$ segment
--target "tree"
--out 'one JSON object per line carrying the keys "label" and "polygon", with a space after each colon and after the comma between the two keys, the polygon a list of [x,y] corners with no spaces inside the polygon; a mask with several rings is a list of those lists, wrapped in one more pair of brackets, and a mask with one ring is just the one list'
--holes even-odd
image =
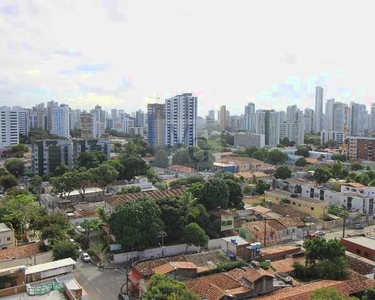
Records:
{"label": "tree", "polygon": [[64,174],[69,171],[69,168],[64,164],[60,164],[53,172],[53,176],[58,177],[62,176]]}
{"label": "tree", "polygon": [[6,175],[0,176],[0,187],[1,185],[4,189],[4,191],[8,189],[18,185],[18,179],[12,174],[8,174]]}
{"label": "tree", "polygon": [[371,180],[368,174],[364,173],[356,175],[355,180],[355,181],[360,183],[366,186],[370,183]]}
{"label": "tree", "polygon": [[288,147],[290,143],[289,139],[286,137],[285,137],[280,141],[280,145],[281,144],[286,147]]}
{"label": "tree", "polygon": [[162,149],[161,149],[157,151],[155,157],[154,156],[154,161],[153,165],[156,167],[165,168],[167,167],[169,162],[168,155],[166,151]]}
{"label": "tree", "polygon": [[186,300],[198,300],[201,298],[186,288],[185,284],[179,281],[170,278],[165,275],[160,274],[156,274],[151,277],[150,285],[149,285],[146,293],[142,294],[141,300],[153,300],[157,299],[164,300],[177,300],[181,299]]}
{"label": "tree", "polygon": [[256,192],[261,195],[263,195],[265,191],[270,189],[270,184],[265,182],[266,181],[261,180],[257,180],[256,187]]}
{"label": "tree", "polygon": [[250,185],[249,184],[245,184],[243,187],[243,194],[247,195],[248,194],[252,191],[252,189]]}
{"label": "tree", "polygon": [[332,160],[336,160],[338,161],[345,162],[346,160],[346,156],[343,154],[333,154],[331,157]]}
{"label": "tree", "polygon": [[205,207],[208,210],[219,207],[226,208],[228,207],[229,199],[229,189],[224,180],[216,178],[211,178],[204,184],[203,195],[202,199],[199,200]]}
{"label": "tree", "polygon": [[295,163],[295,166],[303,167],[306,166],[307,162],[307,160],[303,157],[301,157],[297,159]]}
{"label": "tree", "polygon": [[180,199],[176,200],[175,198],[164,198],[157,201],[159,207],[161,212],[161,218],[165,226],[165,231],[169,239],[173,240],[181,237],[184,225],[185,225],[185,221],[186,209],[185,211]]}
{"label": "tree", "polygon": [[362,298],[362,300],[375,300],[375,287],[373,287],[368,289],[367,289],[364,294]]}
{"label": "tree", "polygon": [[55,243],[52,248],[52,256],[54,260],[59,260],[67,258],[71,258],[75,261],[79,256],[79,249],[77,244],[73,243],[68,240],[60,240]]}
{"label": "tree", "polygon": [[328,141],[323,145],[327,148],[336,148],[337,146],[337,141],[333,140],[330,140]]}
{"label": "tree", "polygon": [[181,205],[182,209],[184,213],[184,223],[187,224],[189,223],[189,218],[196,218],[196,217],[199,213],[199,211],[197,207],[196,208],[198,198],[194,198],[193,194],[188,190],[189,191],[185,191],[181,198],[180,197],[179,202]]}
{"label": "tree", "polygon": [[41,239],[45,241],[46,240],[47,240],[53,245],[58,241],[65,239],[66,239],[66,233],[64,229],[55,224],[52,225],[44,227],[41,231]]}
{"label": "tree", "polygon": [[53,184],[57,191],[65,193],[69,193],[74,190],[77,190],[81,197],[81,201],[84,202],[85,193],[88,186],[92,181],[92,176],[91,172],[87,171],[83,168],[81,169],[68,172],[56,180],[54,180],[52,184]]}
{"label": "tree", "polygon": [[148,198],[141,198],[135,201],[129,201],[119,206],[109,219],[109,224],[112,232],[115,236],[117,241],[123,245],[131,246],[136,245],[140,245],[145,246],[152,242],[165,227],[161,218],[161,211],[157,204],[152,200]]}
{"label": "tree", "polygon": [[13,175],[17,177],[21,177],[23,175],[24,169],[24,164],[23,160],[14,158],[6,161],[5,165],[4,165],[8,172],[12,173]]}
{"label": "tree", "polygon": [[321,288],[314,290],[310,295],[309,300],[325,300],[327,299],[332,300],[347,300],[348,298],[344,295],[340,294],[336,289],[332,288]]}
{"label": "tree", "polygon": [[208,150],[203,150],[197,147],[188,147],[190,148],[182,149],[177,151],[172,158],[172,164],[187,166],[193,168],[201,170],[208,170],[206,169],[213,170],[213,163],[214,159],[212,153]]}
{"label": "tree", "polygon": [[24,195],[18,195],[11,198],[5,201],[4,206],[6,212],[5,219],[9,221],[14,222],[20,224],[21,232],[24,233],[27,225],[30,221],[33,218],[37,215],[38,209],[38,205],[34,196],[28,195],[22,194]]}
{"label": "tree", "polygon": [[99,167],[98,166],[107,160],[107,156],[102,152],[98,151],[90,151],[88,152],[83,152],[79,155],[77,159],[77,164],[79,168],[83,167],[87,169]]}
{"label": "tree", "polygon": [[338,162],[333,163],[331,167],[331,172],[333,177],[341,177],[343,170],[343,169],[342,165],[340,161],[336,161]]}
{"label": "tree", "polygon": [[362,170],[363,169],[362,164],[359,162],[353,162],[350,166],[350,168],[353,172],[354,171]]}
{"label": "tree", "polygon": [[32,177],[29,182],[29,191],[34,194],[39,195],[42,191],[42,178],[40,176],[36,175]]}
{"label": "tree", "polygon": [[192,184],[191,184],[188,189],[189,192],[192,193],[193,197],[199,200],[197,201],[200,202],[203,197],[203,193],[205,185],[205,183],[203,182],[197,182]]}
{"label": "tree", "polygon": [[317,182],[322,183],[326,183],[331,177],[332,179],[332,174],[328,168],[321,166],[320,166],[316,168],[314,172],[314,177]]}
{"label": "tree", "polygon": [[185,226],[184,231],[184,240],[187,245],[187,247],[191,245],[193,245],[199,247],[204,247],[208,244],[209,238],[206,234],[204,230],[196,223],[190,223],[189,225]]}
{"label": "tree", "polygon": [[86,236],[89,244],[90,242],[90,233],[91,231],[95,231],[99,229],[99,220],[97,219],[90,219],[92,220],[85,219],[80,225],[84,230],[85,228]]}
{"label": "tree", "polygon": [[242,201],[243,197],[241,186],[238,182],[232,179],[226,179],[225,182],[228,187],[229,191],[229,206],[233,208],[237,208],[239,209],[243,208],[244,205]]}
{"label": "tree", "polygon": [[275,178],[280,179],[286,179],[291,177],[292,175],[292,171],[288,168],[290,167],[285,166],[281,166],[277,168],[275,173],[274,176]]}
{"label": "tree", "polygon": [[116,195],[126,194],[130,194],[137,193],[141,192],[142,190],[140,186],[129,186],[131,187],[123,186],[125,187],[121,187],[121,189],[116,192]]}
{"label": "tree", "polygon": [[123,170],[120,171],[119,179],[125,179],[129,181],[135,177],[136,176],[142,175],[146,175],[147,171],[148,171],[148,167],[144,161],[139,157],[122,155],[119,160],[120,162],[123,166]]}
{"label": "tree", "polygon": [[295,152],[294,154],[298,156],[309,157],[309,150],[307,148],[303,147],[299,147]]}
{"label": "tree", "polygon": [[286,153],[279,151],[281,150],[275,149],[270,151],[269,152],[267,158],[267,159],[270,163],[275,165],[284,163],[288,158],[288,156]]}
{"label": "tree", "polygon": [[19,143],[21,144],[18,144],[12,147],[10,151],[13,153],[16,153],[22,155],[25,153],[29,152],[30,151],[28,147],[23,144]]}
{"label": "tree", "polygon": [[109,165],[105,164],[102,164],[95,168],[88,170],[89,173],[91,173],[92,181],[98,184],[102,190],[104,195],[105,190],[109,184],[110,184],[115,181],[118,177],[119,176],[119,172],[114,168]]}

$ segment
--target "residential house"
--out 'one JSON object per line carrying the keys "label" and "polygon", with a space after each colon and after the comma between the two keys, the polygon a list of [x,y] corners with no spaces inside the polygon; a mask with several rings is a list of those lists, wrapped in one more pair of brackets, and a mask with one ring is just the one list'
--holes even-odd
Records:
{"label": "residential house", "polygon": [[220,242],[219,240],[221,250],[228,256],[233,258],[238,257],[242,259],[247,260],[250,256],[250,252],[249,254],[248,248],[251,244],[240,236],[231,236],[229,237],[225,237],[220,239]]}
{"label": "residential house", "polygon": [[274,261],[281,260],[294,255],[297,255],[303,252],[300,247],[296,246],[284,245],[280,246],[268,247],[262,249],[262,251],[260,260],[264,261],[265,260],[269,260]]}
{"label": "residential house", "polygon": [[4,223],[0,223],[0,249],[4,249],[11,248],[15,246],[15,241],[14,230],[10,228]]}
{"label": "residential house", "polygon": [[363,257],[372,261],[375,261],[375,240],[368,237],[359,236],[357,237],[353,237],[343,238],[341,239],[341,243],[346,249],[346,250],[359,256]]}
{"label": "residential house", "polygon": [[226,210],[219,208],[208,211],[210,214],[211,215],[216,219],[220,219],[221,223],[221,226],[220,231],[225,231],[234,230],[235,228],[235,216],[228,210]]}
{"label": "residential house", "polygon": [[328,213],[328,206],[329,206],[328,202],[323,201],[313,198],[309,198],[285,191],[279,190],[275,190],[271,191],[265,191],[266,200],[270,200],[274,203],[279,204],[283,204],[289,207],[308,214],[312,216],[317,219],[323,219]]}
{"label": "residential house", "polygon": [[287,227],[282,224],[277,220],[273,219],[266,219],[261,221],[247,222],[242,224],[242,228],[240,230],[240,234],[244,237],[249,241],[253,243],[256,242],[260,242],[263,248],[267,245],[280,243],[289,239]]}
{"label": "residential house", "polygon": [[169,262],[161,266],[154,268],[153,271],[154,274],[162,274],[166,275],[170,278],[180,281],[190,280],[188,279],[196,278],[198,273],[198,268],[194,263],[190,262],[182,262],[179,261],[175,262]]}
{"label": "residential house", "polygon": [[242,172],[256,172],[260,171],[261,172],[273,170],[275,169],[275,166],[253,158],[243,157],[233,155],[231,156],[222,157],[216,160],[215,163],[220,163],[234,165],[235,167],[235,173]]}

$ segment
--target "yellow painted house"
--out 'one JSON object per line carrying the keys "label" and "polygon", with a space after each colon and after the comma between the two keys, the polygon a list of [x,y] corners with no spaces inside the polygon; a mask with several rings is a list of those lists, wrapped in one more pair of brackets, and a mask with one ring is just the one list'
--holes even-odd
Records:
{"label": "yellow painted house", "polygon": [[274,190],[272,191],[266,191],[265,194],[266,201],[269,200],[276,204],[282,204],[293,209],[306,213],[318,219],[323,219],[326,214],[327,216],[328,212],[329,203],[316,199],[304,197],[285,191],[281,190]]}

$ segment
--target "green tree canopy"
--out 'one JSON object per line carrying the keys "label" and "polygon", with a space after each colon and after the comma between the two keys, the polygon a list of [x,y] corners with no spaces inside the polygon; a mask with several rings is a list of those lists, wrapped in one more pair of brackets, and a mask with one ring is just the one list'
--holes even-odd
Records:
{"label": "green tree canopy", "polygon": [[295,166],[303,167],[306,166],[307,162],[305,158],[303,157],[301,157],[297,159],[295,163]]}
{"label": "green tree canopy", "polygon": [[241,186],[236,180],[231,179],[228,179],[224,180],[226,185],[228,186],[229,192],[229,207],[240,209],[242,209],[244,205],[242,201],[243,199],[243,195],[242,191]]}
{"label": "green tree canopy", "polygon": [[4,207],[6,211],[5,219],[15,224],[20,224],[21,232],[24,233],[27,225],[31,219],[36,217],[38,213],[39,206],[34,196],[25,194],[20,194],[22,195],[17,195],[6,200],[4,204]]}
{"label": "green tree canopy", "polygon": [[292,176],[292,172],[289,168],[288,166],[281,166],[277,168],[275,173],[274,176],[275,178],[280,179],[286,179],[291,177]]}
{"label": "green tree canopy", "polygon": [[176,280],[170,278],[165,275],[160,274],[156,274],[151,277],[150,285],[149,285],[146,293],[142,294],[141,300],[153,300],[157,299],[164,300],[200,300],[200,297],[192,292],[186,288],[185,284]]}
{"label": "green tree canopy", "polygon": [[219,206],[223,208],[227,208],[229,203],[229,189],[224,180],[216,178],[211,178],[205,183],[203,191],[203,196],[200,201],[205,207],[208,210],[215,208]]}
{"label": "green tree canopy", "polygon": [[59,240],[53,245],[52,250],[52,256],[54,260],[59,260],[67,258],[71,258],[75,261],[79,256],[79,249],[77,244],[73,243],[68,240]]}
{"label": "green tree canopy", "polygon": [[52,244],[53,245],[58,241],[60,241],[66,239],[66,231],[62,228],[55,224],[52,224],[52,225],[45,227],[41,230],[41,239],[45,241],[48,240],[48,242]]}
{"label": "green tree canopy", "polygon": [[162,149],[161,149],[157,151],[154,158],[154,163],[152,164],[156,167],[165,168],[167,167],[169,162],[168,155],[166,151]]}
{"label": "green tree canopy", "polygon": [[129,181],[135,177],[136,176],[142,175],[146,175],[148,168],[147,164],[143,161],[141,157],[135,156],[121,155],[119,159],[120,165],[121,163],[123,167],[119,172],[119,179],[124,179]]}
{"label": "green tree canopy", "polygon": [[91,173],[92,182],[94,182],[98,184],[104,193],[106,188],[118,178],[119,174],[119,172],[113,167],[107,164],[102,164],[95,168],[88,170],[89,173]]}
{"label": "green tree canopy", "polygon": [[81,197],[82,202],[84,202],[85,192],[86,194],[86,189],[92,181],[92,176],[91,172],[87,171],[83,168],[79,170],[74,170],[66,173],[56,180],[54,180],[52,184],[53,184],[57,191],[65,193],[69,193],[74,190],[77,190]]}
{"label": "green tree canopy", "polygon": [[156,239],[160,231],[164,230],[164,225],[161,216],[161,211],[157,204],[152,200],[148,198],[142,198],[135,201],[130,201],[126,202],[117,208],[115,212],[111,216],[109,220],[111,231],[116,236],[116,241],[124,245],[130,246],[135,245],[141,245],[146,246]]}
{"label": "green tree canopy", "polygon": [[190,223],[189,225],[185,226],[184,231],[184,240],[187,245],[193,245],[199,247],[206,247],[209,240],[208,234],[207,236],[205,232],[197,223]]}
{"label": "green tree canopy", "polygon": [[91,220],[86,219],[79,225],[84,229],[85,229],[86,234],[86,238],[87,238],[89,245],[90,243],[90,233],[91,231],[95,231],[99,229],[99,227],[100,221],[97,219],[89,219]]}
{"label": "green tree canopy", "polygon": [[298,156],[309,157],[309,150],[305,147],[299,147],[295,152],[294,154]]}
{"label": "green tree canopy", "polygon": [[353,171],[355,171],[362,170],[363,168],[362,164],[359,162],[354,162],[350,165],[350,169]]}
{"label": "green tree canopy", "polygon": [[185,214],[184,209],[180,201],[179,201],[174,198],[165,198],[157,201],[157,205],[159,206],[161,212],[161,216],[162,220],[165,225],[165,230],[164,230],[167,234],[168,238],[173,240],[181,237],[183,232],[184,222],[184,216]]}
{"label": "green tree canopy", "polygon": [[23,175],[24,169],[24,163],[22,159],[11,158],[13,159],[8,159],[4,165],[8,172],[9,172],[12,174],[17,177],[21,177]]}
{"label": "green tree canopy", "polygon": [[116,195],[126,194],[130,194],[137,193],[141,192],[142,190],[140,186],[132,186],[126,187],[128,186],[122,186],[124,187],[120,187],[122,188],[116,192]]}
{"label": "green tree canopy", "polygon": [[267,161],[270,163],[275,165],[284,163],[288,158],[288,155],[285,153],[277,149],[275,149],[270,151],[269,152],[267,157]]}
{"label": "green tree canopy", "polygon": [[333,160],[342,161],[340,162],[345,162],[346,160],[346,156],[343,154],[333,154],[331,158]]}
{"label": "green tree canopy", "polygon": [[30,151],[28,147],[26,145],[19,143],[21,144],[18,144],[12,147],[10,151],[13,153],[26,153]]}
{"label": "green tree canopy", "polygon": [[270,184],[262,180],[257,180],[256,185],[256,192],[261,195],[263,195],[265,191],[270,189]]}
{"label": "green tree canopy", "polygon": [[59,177],[63,175],[64,174],[69,171],[68,165],[67,167],[65,164],[62,164],[58,166],[53,172],[53,176],[55,177]]}
{"label": "green tree canopy", "polygon": [[98,166],[107,160],[107,156],[103,152],[97,151],[90,151],[88,152],[83,152],[78,156],[77,161],[78,167],[81,168],[83,167],[87,169],[99,167]]}
{"label": "green tree canopy", "polygon": [[326,167],[322,166],[320,166],[316,168],[314,172],[314,177],[317,182],[321,183],[325,183],[330,179],[332,178],[332,174],[330,170]]}
{"label": "green tree canopy", "polygon": [[280,145],[281,144],[286,147],[288,147],[290,143],[289,139],[286,137],[285,137],[280,141]]}
{"label": "green tree canopy", "polygon": [[0,186],[1,186],[6,190],[10,188],[14,187],[18,185],[18,179],[12,174],[8,173],[7,175],[0,176]]}
{"label": "green tree canopy", "polygon": [[362,298],[362,300],[375,300],[375,287],[373,287],[368,289],[367,289],[364,294]]}
{"label": "green tree canopy", "polygon": [[198,147],[190,147],[188,148],[180,149],[173,155],[172,160],[172,165],[181,165],[202,170],[208,170],[206,169],[213,170],[213,163],[214,159],[212,153],[208,150],[203,150]]}

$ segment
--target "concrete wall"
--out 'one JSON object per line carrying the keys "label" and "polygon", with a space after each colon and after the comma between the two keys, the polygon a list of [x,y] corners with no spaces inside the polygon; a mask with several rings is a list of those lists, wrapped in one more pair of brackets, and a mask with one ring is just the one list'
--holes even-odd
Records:
{"label": "concrete wall", "polygon": [[20,293],[24,293],[26,290],[26,285],[21,285],[19,286],[11,287],[9,288],[0,290],[0,298],[7,296],[8,296]]}

